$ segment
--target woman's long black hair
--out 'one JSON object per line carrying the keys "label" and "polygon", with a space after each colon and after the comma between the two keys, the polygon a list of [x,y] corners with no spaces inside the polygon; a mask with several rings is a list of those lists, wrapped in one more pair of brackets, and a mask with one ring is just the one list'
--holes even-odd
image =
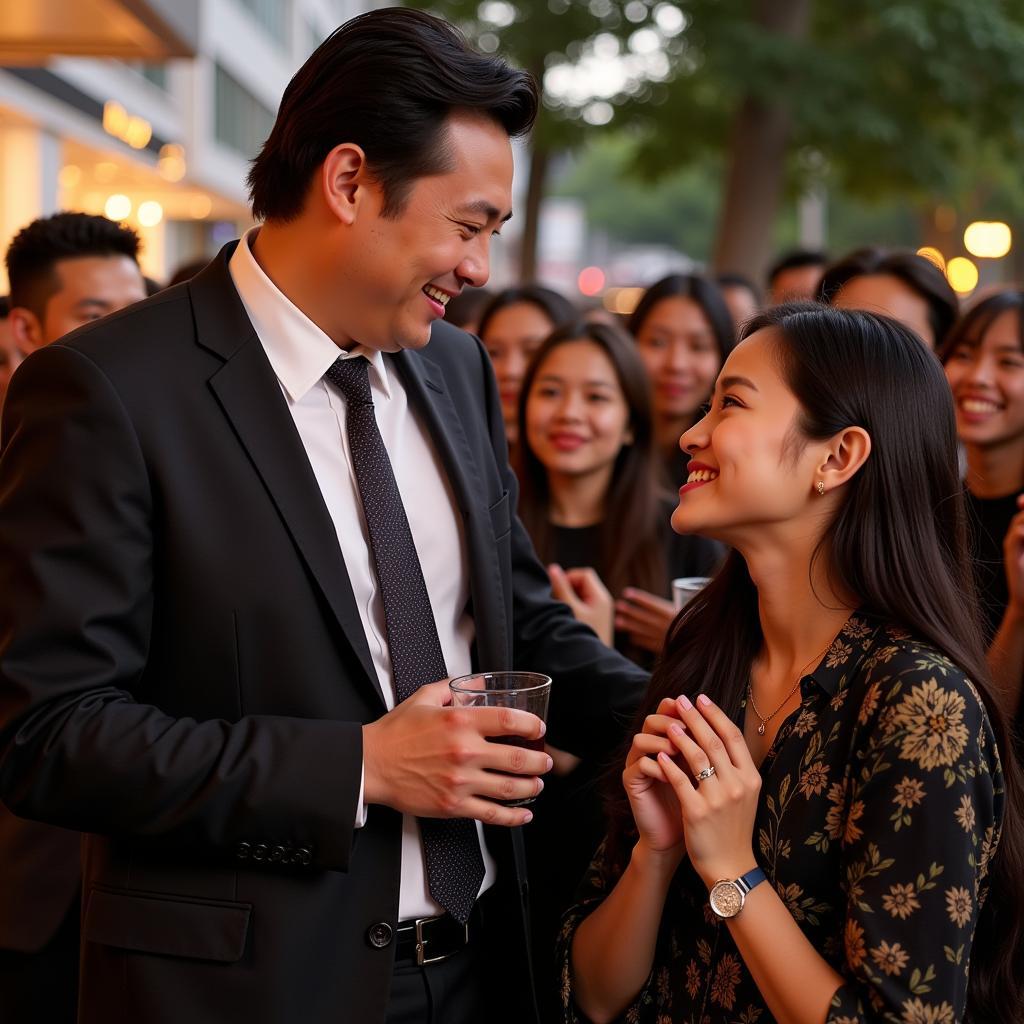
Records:
{"label": "woman's long black hair", "polygon": [[[966,513],[957,466],[955,421],[951,395],[939,363],[909,330],[888,317],[803,303],[779,306],[759,314],[746,327],[745,336],[769,328],[783,377],[802,407],[795,427],[807,440],[824,440],[851,426],[862,426],[872,437],[872,454],[847,485],[847,495],[824,533],[814,558],[824,559],[837,592],[854,594],[862,610],[902,627],[947,656],[975,683],[991,718],[1004,770],[1007,802],[1001,837],[991,868],[991,894],[981,913],[971,956],[968,1018],[974,1024],[1014,1020],[1024,992],[1024,797],[1008,725],[990,684],[966,539]],[[665,698],[701,689],[734,717],[739,711],[752,664],[763,643],[756,590],[742,556],[733,551],[716,577],[674,622],[636,725]],[[610,852],[615,859],[627,858],[635,827],[620,784],[610,807]]]}

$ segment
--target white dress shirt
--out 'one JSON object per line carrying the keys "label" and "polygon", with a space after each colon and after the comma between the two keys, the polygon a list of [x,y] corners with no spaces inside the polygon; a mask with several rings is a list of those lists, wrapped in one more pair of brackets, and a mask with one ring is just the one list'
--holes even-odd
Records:
{"label": "white dress shirt", "polygon": [[[380,686],[389,710],[395,703],[393,671],[388,646],[384,611],[346,431],[346,403],[336,388],[324,381],[324,374],[337,358],[366,358],[370,364],[369,378],[377,423],[390,458],[420,561],[449,676],[470,673],[474,623],[467,611],[469,581],[463,525],[447,477],[425,429],[409,407],[402,381],[380,352],[356,345],[349,351],[342,350],[274,285],[253,257],[250,246],[258,227],[244,235],[230,260],[229,272],[281,387],[334,526]],[[420,830],[415,818],[404,815],[399,920],[431,916],[444,912],[429,895]],[[495,866],[483,840],[482,825],[476,823],[486,866],[481,892],[494,883]],[[362,785],[358,805],[350,810],[359,828],[373,811],[362,804]]]}

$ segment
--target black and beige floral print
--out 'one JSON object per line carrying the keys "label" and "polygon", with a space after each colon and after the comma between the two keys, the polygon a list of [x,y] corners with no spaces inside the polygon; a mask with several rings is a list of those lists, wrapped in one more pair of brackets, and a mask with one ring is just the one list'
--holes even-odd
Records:
{"label": "black and beige floral print", "polygon": [[[852,616],[816,670],[801,681],[802,704],[783,725],[761,768],[763,781],[753,835],[755,855],[790,912],[816,948],[846,980],[832,1001],[826,1024],[959,1024],[964,1016],[971,945],[1003,814],[1002,772],[988,716],[972,683],[942,655],[901,631],[859,614]],[[621,1017],[628,1024],[769,1024],[773,1019],[727,930],[708,910],[706,888],[685,861],[668,896],[650,978]],[[613,887],[620,871],[602,846],[582,883],[578,903],[565,916],[559,947],[565,1020],[571,1024],[586,1020],[573,1002],[570,948],[575,929]]]}

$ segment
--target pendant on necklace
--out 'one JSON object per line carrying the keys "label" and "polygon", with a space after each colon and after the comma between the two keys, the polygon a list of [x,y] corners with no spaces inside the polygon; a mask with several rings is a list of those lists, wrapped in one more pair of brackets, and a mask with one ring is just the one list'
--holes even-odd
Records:
{"label": "pendant on necklace", "polygon": [[765,733],[765,724],[763,721],[758,728],[758,734],[763,736]]}

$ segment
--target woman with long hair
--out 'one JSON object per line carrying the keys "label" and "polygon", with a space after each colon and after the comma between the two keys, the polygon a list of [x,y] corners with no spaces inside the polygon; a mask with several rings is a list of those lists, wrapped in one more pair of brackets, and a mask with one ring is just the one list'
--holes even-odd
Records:
{"label": "woman with long hair", "polygon": [[[520,483],[519,514],[542,559],[551,567],[554,591],[605,640],[647,665],[661,645],[671,616],[670,582],[673,577],[707,575],[721,558],[721,547],[705,538],[675,534],[668,525],[673,503],[660,484],[656,465],[649,388],[644,368],[629,337],[611,326],[581,320],[561,326],[544,341],[527,369],[521,394],[516,468]],[[588,605],[597,577],[612,595],[652,596],[669,607],[659,634],[641,646],[624,632],[614,637],[609,603]]]}
{"label": "woman with long hair", "polygon": [[517,417],[523,378],[532,355],[554,328],[576,317],[575,309],[568,299],[552,289],[534,283],[505,289],[492,297],[481,313],[477,332],[491,359],[496,374],[509,448],[514,451],[518,436]]}
{"label": "woman with long hair", "polygon": [[609,829],[561,932],[565,1020],[670,1024],[782,1021],[788,1024],[948,1024],[1022,1020],[1022,903],[1024,879],[1020,778],[1002,713],[990,690],[968,560],[952,401],[939,364],[908,329],[887,317],[810,305],[771,309],[755,318],[718,377],[710,412],[681,438],[692,468],[673,517],[674,528],[713,535],[733,547],[725,567],[676,620],[639,717]]}
{"label": "woman with long hair", "polygon": [[1024,681],[1024,485],[1024,291],[1018,288],[997,291],[971,308],[953,330],[940,354],[954,399],[958,434],[966,456],[965,496],[971,525],[969,540],[986,641],[989,645],[989,667],[1003,697],[1004,707],[1021,725],[1022,685]]}

